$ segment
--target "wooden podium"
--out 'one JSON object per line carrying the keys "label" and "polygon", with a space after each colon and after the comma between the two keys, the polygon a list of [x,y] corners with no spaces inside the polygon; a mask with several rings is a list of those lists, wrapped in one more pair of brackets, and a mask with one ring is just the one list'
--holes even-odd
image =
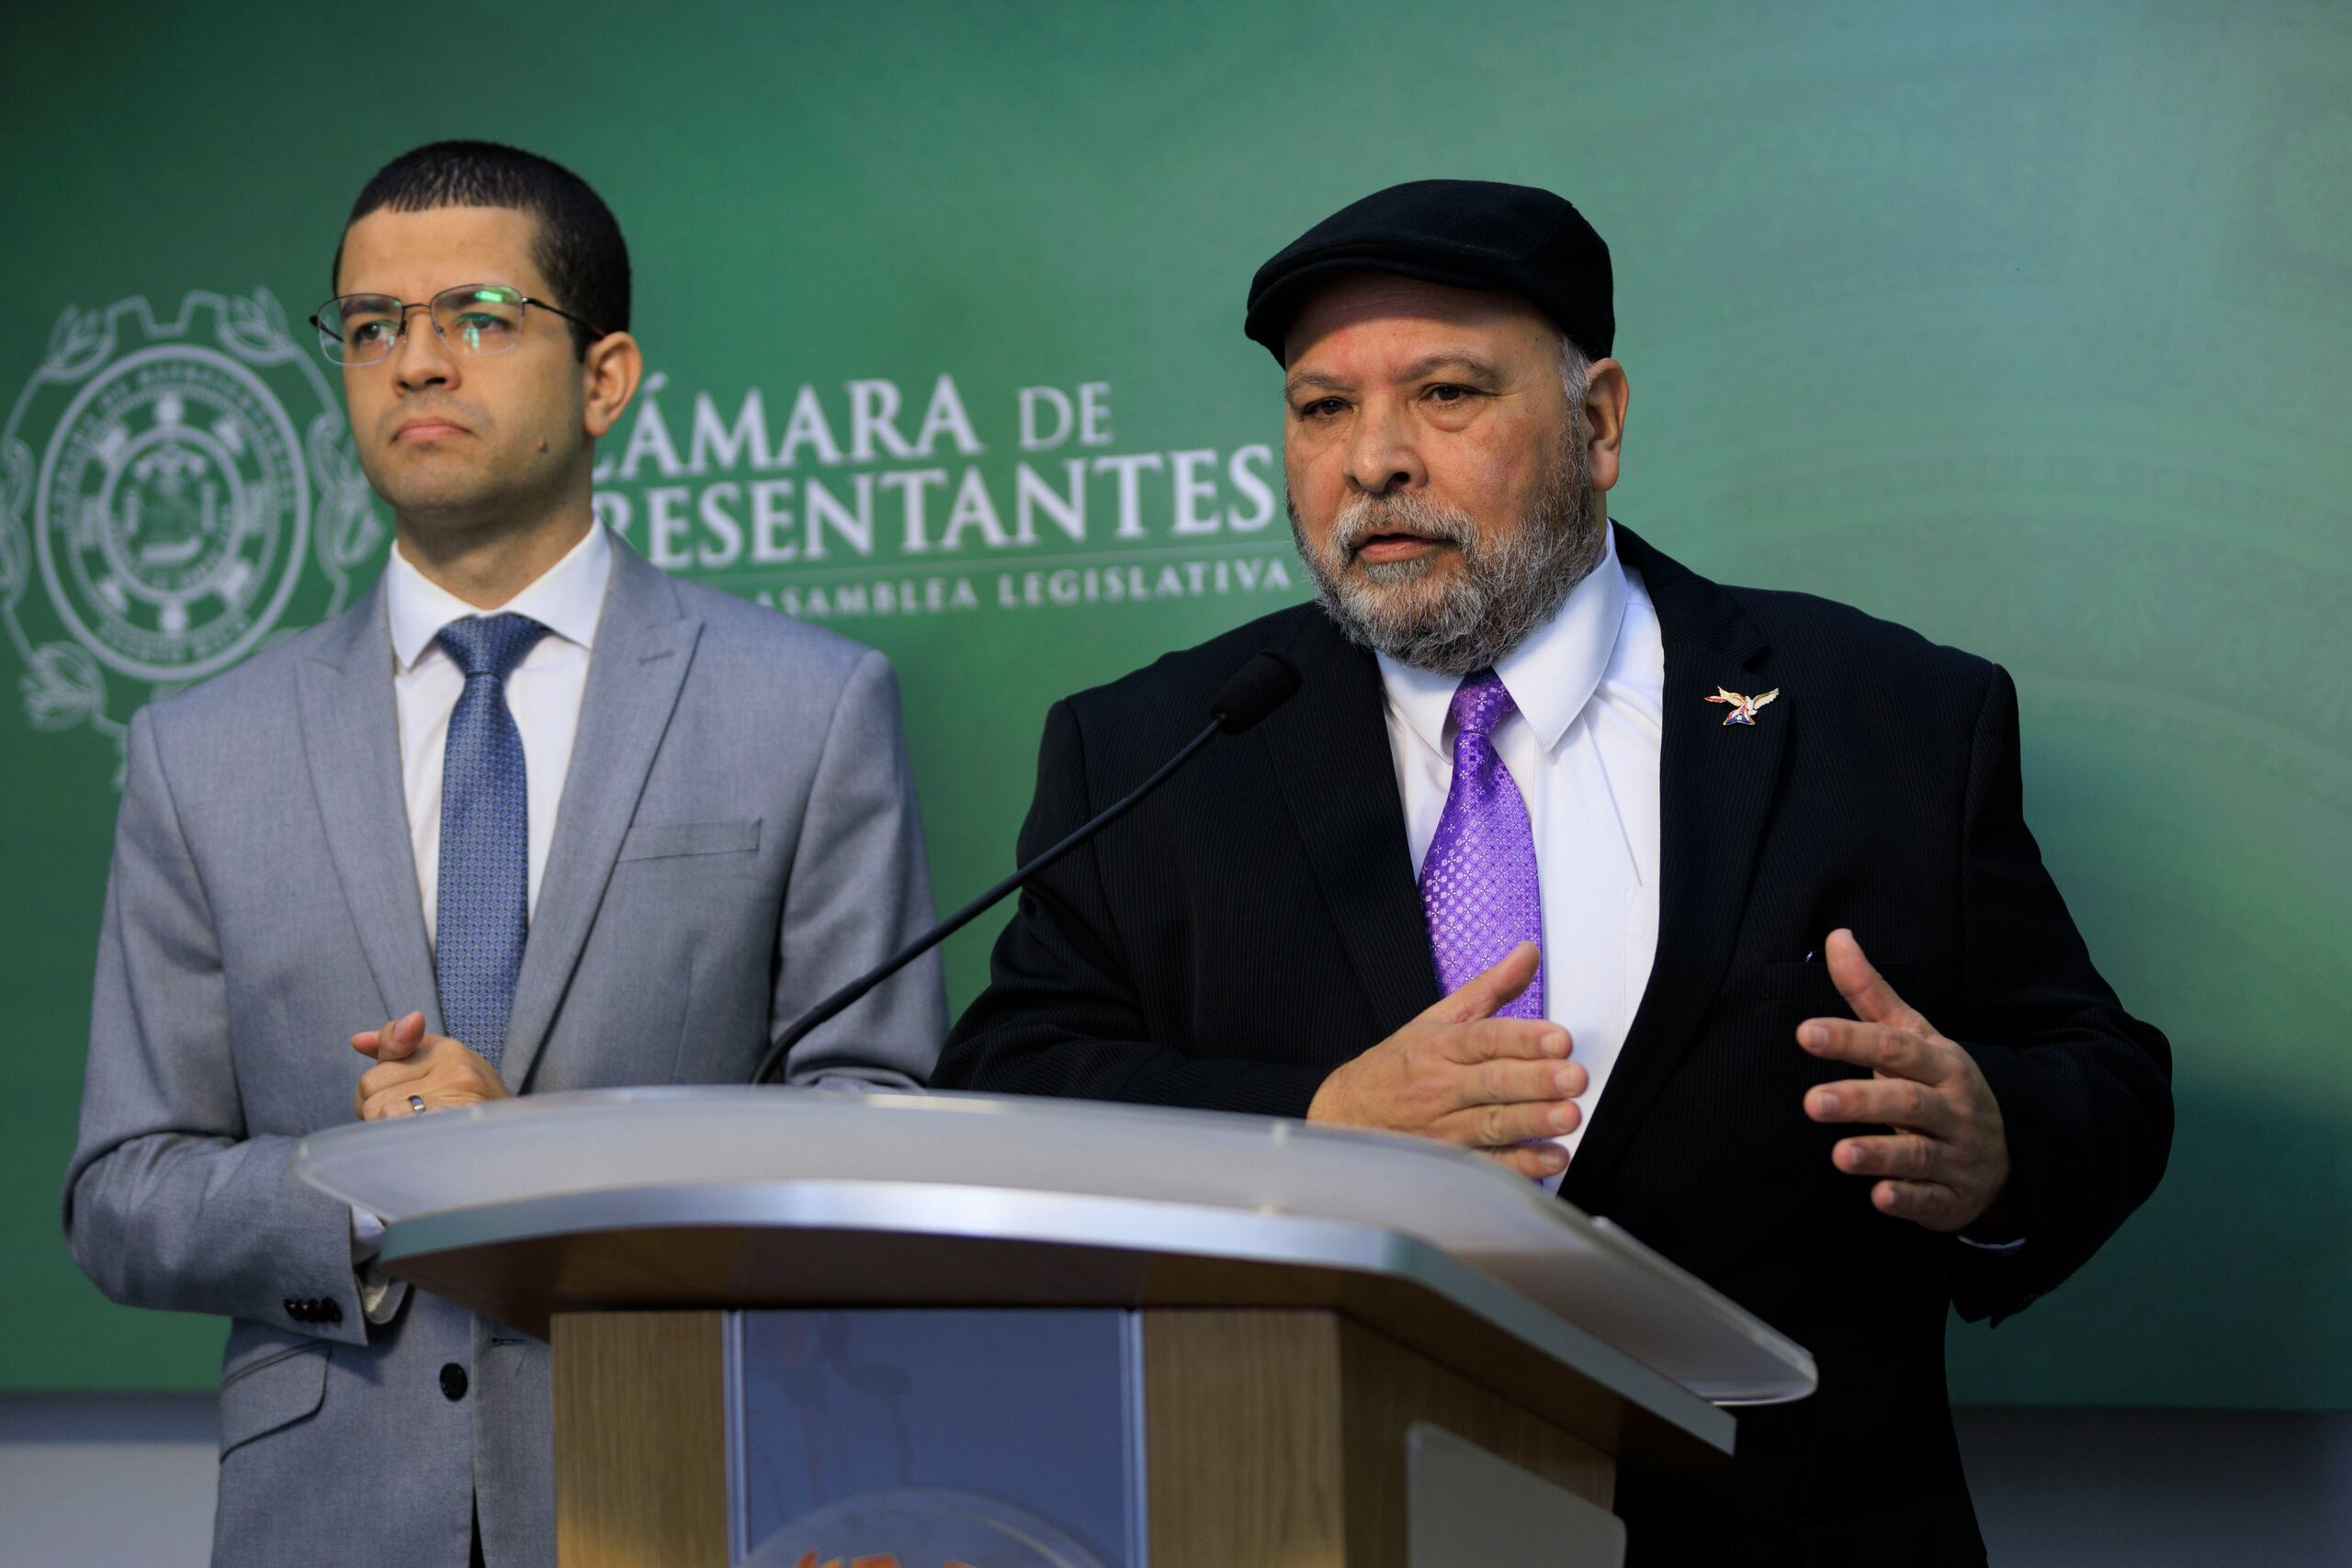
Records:
{"label": "wooden podium", "polygon": [[1476,1157],[1420,1141],[1239,1116],[972,1096],[710,1088],[544,1096],[314,1135],[297,1160],[306,1180],[388,1220],[380,1262],[391,1273],[552,1344],[559,1548],[564,1568],[921,1561],[922,1549],[837,1534],[911,1529],[910,1540],[1015,1542],[937,1560],[1170,1568],[1504,1561],[1533,1520],[1554,1517],[1552,1562],[1608,1561],[1615,1463],[1720,1463],[1734,1440],[1722,1404],[1803,1398],[1815,1384],[1809,1355],[1620,1232]]}

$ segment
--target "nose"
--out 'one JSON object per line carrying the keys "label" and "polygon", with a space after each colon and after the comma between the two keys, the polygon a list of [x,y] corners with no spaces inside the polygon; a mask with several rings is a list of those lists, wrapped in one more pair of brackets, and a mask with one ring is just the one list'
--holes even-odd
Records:
{"label": "nose", "polygon": [[[389,363],[395,386],[403,392],[413,392],[436,387],[446,388],[455,384],[459,378],[455,356],[449,353],[433,321],[429,306],[421,303],[407,306],[403,313],[403,327]],[[423,321],[413,324],[412,312],[423,312]]]}
{"label": "nose", "polygon": [[1402,409],[1387,399],[1367,399],[1358,411],[1346,451],[1346,473],[1351,488],[1372,496],[1383,496],[1425,484],[1428,473],[1415,446]]}

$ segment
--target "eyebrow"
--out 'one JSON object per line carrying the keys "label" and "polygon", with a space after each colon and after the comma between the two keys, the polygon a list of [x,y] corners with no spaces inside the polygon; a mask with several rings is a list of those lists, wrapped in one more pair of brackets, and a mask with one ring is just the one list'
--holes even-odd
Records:
{"label": "eyebrow", "polygon": [[[1453,368],[1466,372],[1466,378],[1492,387],[1506,379],[1500,368],[1490,362],[1463,350],[1450,349],[1430,354],[1406,367],[1394,379],[1401,383],[1421,380],[1439,371]],[[1307,370],[1295,373],[1285,384],[1285,394],[1294,397],[1306,389],[1344,392],[1353,384],[1340,378],[1318,371]]]}
{"label": "eyebrow", "polygon": [[[507,288],[524,295],[537,303],[538,299],[521,285],[492,278],[479,278],[444,286],[427,292],[417,299],[403,302],[422,305],[441,294],[455,289]],[[364,296],[399,300],[402,298],[388,290],[378,289],[353,288],[345,290],[335,298],[342,299]]]}
{"label": "eyebrow", "polygon": [[1350,384],[1339,378],[1315,371],[1302,371],[1290,376],[1285,385],[1285,394],[1294,396],[1300,391],[1310,388],[1324,390],[1345,390]]}
{"label": "eyebrow", "polygon": [[1403,381],[1421,380],[1442,369],[1458,367],[1468,372],[1470,378],[1491,384],[1498,383],[1505,378],[1500,367],[1466,351],[1446,350],[1427,355],[1408,367],[1396,379]]}

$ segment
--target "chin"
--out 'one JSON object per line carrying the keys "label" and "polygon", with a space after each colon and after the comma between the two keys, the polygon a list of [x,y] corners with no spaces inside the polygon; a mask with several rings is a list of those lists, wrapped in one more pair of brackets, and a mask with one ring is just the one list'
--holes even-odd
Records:
{"label": "chin", "polygon": [[433,513],[477,511],[489,497],[481,493],[481,487],[452,483],[408,483],[384,487],[381,493],[395,509],[405,514]]}
{"label": "chin", "polygon": [[1348,570],[1362,590],[1379,596],[1396,591],[1408,592],[1419,586],[1442,581],[1460,566],[1459,551],[1439,547],[1404,560],[1372,562],[1356,558]]}
{"label": "chin", "polygon": [[459,530],[492,518],[503,510],[503,493],[478,485],[410,485],[379,488],[379,492],[402,520],[440,530]]}
{"label": "chin", "polygon": [[1352,597],[1360,614],[1404,635],[1418,635],[1423,624],[1433,618],[1450,621],[1455,596],[1452,581],[1432,572],[1409,581],[1360,579],[1353,586]]}

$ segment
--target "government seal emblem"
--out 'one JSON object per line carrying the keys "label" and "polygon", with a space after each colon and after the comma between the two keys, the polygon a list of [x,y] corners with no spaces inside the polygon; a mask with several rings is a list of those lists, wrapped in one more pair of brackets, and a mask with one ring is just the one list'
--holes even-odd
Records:
{"label": "government seal emblem", "polygon": [[137,705],[223,670],[285,629],[341,609],[354,568],[372,555],[383,534],[349,443],[338,398],[266,289],[236,299],[200,290],[187,295],[175,318],[161,323],[143,297],[60,316],[42,364],[23,388],[0,432],[0,617],[24,668],[17,682],[26,717],[36,729],[62,730],[86,724],[119,739]]}

